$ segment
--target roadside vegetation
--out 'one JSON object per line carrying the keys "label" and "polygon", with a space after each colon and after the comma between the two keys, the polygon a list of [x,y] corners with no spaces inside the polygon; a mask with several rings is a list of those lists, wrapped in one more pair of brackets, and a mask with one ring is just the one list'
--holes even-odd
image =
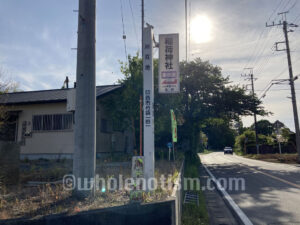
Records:
{"label": "roadside vegetation", "polygon": [[293,164],[297,164],[298,162],[298,154],[296,153],[293,153],[289,154],[258,154],[260,155],[254,154],[250,154],[244,155],[245,157],[253,159],[261,160],[269,162],[280,163]]}
{"label": "roadside vegetation", "polygon": [[[75,214],[79,212],[94,209],[118,206],[130,203],[131,201],[130,191],[123,189],[121,190],[109,191],[106,186],[106,191],[97,190],[94,198],[78,199],[72,197],[72,191],[65,190],[61,181],[63,176],[72,172],[72,160],[26,160],[21,161],[20,181],[18,185],[10,186],[5,185],[0,176],[0,220],[24,217],[29,218],[33,218],[47,215],[60,213]],[[111,161],[112,157],[108,157],[108,162],[101,161],[98,165],[96,172],[99,176],[106,179],[113,178],[119,179],[120,174],[124,179],[131,177],[131,159],[128,160],[126,164],[122,164],[118,165],[118,161]],[[179,173],[180,167],[183,161],[183,154],[177,153],[177,161],[167,161],[165,157],[162,159],[157,158],[156,161],[155,175],[158,181],[162,174],[169,179],[165,182],[169,182],[173,185]],[[171,194],[173,190],[166,190],[159,189],[150,193],[143,193],[140,199],[142,203],[146,203],[166,200]],[[126,159],[126,156],[117,156],[114,160]]]}
{"label": "roadside vegetation", "polygon": [[[295,158],[296,148],[295,133],[294,133],[282,123],[279,121],[272,123],[267,120],[261,120],[257,122],[258,142],[259,146],[260,154],[259,156],[251,156],[260,159],[268,159],[273,160],[279,162],[287,162],[292,161],[297,162],[291,159]],[[256,154],[256,147],[254,125],[250,127],[241,129],[240,135],[236,136],[235,141],[234,150],[236,154],[241,155],[252,157],[248,155]],[[280,148],[282,153],[280,155]]]}
{"label": "roadside vegetation", "polygon": [[[168,95],[162,95],[158,93],[158,60],[154,58],[154,71],[155,105],[154,109],[155,119],[155,146],[161,148],[166,148],[167,143],[171,141],[170,127],[171,129],[170,109],[174,110],[177,119],[178,129],[178,144],[177,149],[185,152],[192,152],[197,153],[208,147],[211,149],[222,149],[226,146],[233,146],[236,132],[232,124],[240,124],[240,116],[252,115],[254,111],[260,115],[266,115],[267,113],[261,105],[261,101],[246,92],[245,88],[230,84],[230,78],[222,75],[221,68],[206,61],[197,58],[189,62],[184,61],[180,62],[181,90],[180,94]],[[138,56],[129,56],[128,63],[121,63],[121,71],[125,77],[118,82],[124,87],[116,91],[113,95],[102,99],[102,103],[110,114],[114,122],[122,127],[130,127],[135,134],[135,146],[139,146],[139,99],[143,89],[142,59]]]}
{"label": "roadside vegetation", "polygon": [[[182,223],[184,225],[208,225],[209,223],[209,219],[205,201],[205,198],[201,189],[199,190],[195,191],[195,190],[192,191],[197,193],[199,198],[199,205],[191,203],[189,203],[183,204]],[[200,160],[198,156],[197,158],[188,158],[185,163],[185,168],[184,177],[187,178],[199,178],[200,174],[199,173]],[[187,190],[184,190],[184,196],[187,191],[191,191],[191,188],[188,184]]]}

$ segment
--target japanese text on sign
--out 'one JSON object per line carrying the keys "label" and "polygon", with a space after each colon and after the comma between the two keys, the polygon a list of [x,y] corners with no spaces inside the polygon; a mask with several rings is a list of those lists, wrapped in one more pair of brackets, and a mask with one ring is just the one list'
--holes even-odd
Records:
{"label": "japanese text on sign", "polygon": [[165,34],[163,35],[159,35],[159,41],[160,45],[159,54],[159,93],[179,93],[180,89],[179,80],[180,80],[179,75],[179,34]]}

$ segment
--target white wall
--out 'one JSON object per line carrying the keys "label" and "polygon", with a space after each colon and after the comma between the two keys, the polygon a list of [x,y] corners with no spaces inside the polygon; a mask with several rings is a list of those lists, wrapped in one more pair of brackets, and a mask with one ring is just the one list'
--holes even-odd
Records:
{"label": "white wall", "polygon": [[[74,138],[73,129],[69,130],[57,131],[33,131],[31,137],[25,137],[25,145],[21,145],[21,154],[68,154],[73,153],[74,143]],[[34,104],[12,106],[12,110],[20,110],[18,122],[18,142],[20,142],[22,138],[22,123],[27,120],[27,132],[32,130],[32,115],[54,114],[67,113],[66,108],[66,102],[61,103]]]}
{"label": "white wall", "polygon": [[[27,132],[32,132],[31,137],[25,137],[25,145],[21,145],[21,150],[22,158],[26,158],[26,155],[31,156],[27,158],[38,158],[43,155],[49,155],[47,158],[59,155],[66,157],[73,155],[74,143],[74,124],[72,130],[53,131],[32,131],[32,121],[33,115],[54,114],[61,114],[68,113],[66,110],[66,102],[62,102],[60,103],[28,104],[11,106],[10,110],[15,111],[20,111],[18,121],[17,141],[21,143],[22,137],[22,123],[27,120]],[[114,151],[115,152],[124,152],[124,150],[131,151],[133,150],[133,145],[132,140],[133,135],[130,131],[120,132],[113,131],[110,117],[100,105],[100,101],[97,101],[97,114],[96,130],[97,128],[96,136],[97,140],[96,144],[97,148],[97,153]],[[109,133],[101,133],[101,119],[105,119],[109,121]],[[128,141],[126,149],[125,145],[125,136],[127,136]],[[112,139],[116,140],[114,146],[112,144]]]}

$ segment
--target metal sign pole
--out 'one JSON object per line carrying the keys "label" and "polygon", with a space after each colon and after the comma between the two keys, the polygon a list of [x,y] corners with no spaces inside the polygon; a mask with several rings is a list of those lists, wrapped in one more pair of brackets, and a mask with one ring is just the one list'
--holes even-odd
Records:
{"label": "metal sign pole", "polygon": [[149,178],[154,178],[154,112],[153,108],[154,102],[153,65],[153,32],[152,27],[148,25],[147,27],[143,29],[144,34],[143,35],[143,88],[144,120],[144,155],[145,161],[144,174],[148,185]]}

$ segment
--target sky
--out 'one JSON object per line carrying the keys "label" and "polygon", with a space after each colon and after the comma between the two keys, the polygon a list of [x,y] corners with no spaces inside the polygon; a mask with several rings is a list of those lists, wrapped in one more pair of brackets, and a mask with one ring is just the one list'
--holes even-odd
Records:
{"label": "sky", "polygon": [[[287,22],[300,24],[300,3],[296,0],[188,0],[188,60],[192,60],[198,57],[222,68],[223,76],[229,76],[233,84],[246,85],[250,82],[240,75],[249,73],[244,67],[253,67],[253,73],[256,80],[254,84],[257,96],[261,97],[264,90],[273,79],[288,79],[287,59],[285,51],[274,51],[274,43],[284,41],[282,26],[266,27],[266,23],[279,22],[283,18],[277,13],[287,11]],[[0,0],[0,70],[4,77],[17,82],[21,90],[28,91],[60,88],[66,76],[70,77],[71,85],[75,81],[76,69],[76,56],[77,34],[78,0]],[[120,61],[126,61],[124,43],[122,37],[123,33],[122,16],[123,11],[124,32],[126,36],[126,48],[128,54],[133,55],[140,51],[141,41],[141,0],[97,0],[97,44],[96,53],[97,85],[113,84],[123,77],[120,71]],[[179,33],[180,39],[180,60],[185,60],[185,23],[184,0],[145,0],[145,22],[154,26],[154,33],[157,41],[159,34],[168,33]],[[290,129],[294,131],[294,123],[290,95],[289,84],[285,83],[280,85],[273,85],[262,100],[266,109],[274,114],[264,118],[273,122],[279,120],[285,123]],[[294,75],[300,74],[300,28],[296,28],[289,35]],[[300,79],[295,82],[297,96],[298,112],[300,103]],[[242,119],[246,127],[253,123],[253,117],[247,117]],[[198,43],[200,39],[194,38],[197,34],[201,37],[208,36],[205,41]],[[195,23],[196,18],[205,18],[205,24]],[[284,48],[284,44],[279,44],[277,48]],[[210,29],[210,35],[208,35],[208,24]],[[156,58],[158,52],[154,50]]]}

